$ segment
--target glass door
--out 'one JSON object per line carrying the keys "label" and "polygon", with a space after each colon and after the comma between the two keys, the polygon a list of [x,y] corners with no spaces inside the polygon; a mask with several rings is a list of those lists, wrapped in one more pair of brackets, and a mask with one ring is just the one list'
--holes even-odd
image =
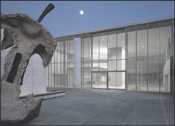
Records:
{"label": "glass door", "polygon": [[92,88],[98,88],[107,89],[107,72],[92,72]]}
{"label": "glass door", "polygon": [[108,88],[111,89],[125,89],[125,72],[108,72]]}

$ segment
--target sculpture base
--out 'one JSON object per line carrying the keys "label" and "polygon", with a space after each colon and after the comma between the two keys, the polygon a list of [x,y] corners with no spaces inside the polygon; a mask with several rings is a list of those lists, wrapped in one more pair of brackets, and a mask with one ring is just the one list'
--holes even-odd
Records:
{"label": "sculpture base", "polygon": [[31,110],[28,112],[26,117],[22,120],[1,120],[1,123],[0,124],[3,126],[16,126],[14,125],[18,126],[28,122],[37,117],[38,117],[40,110],[41,105],[42,103],[42,99],[40,99],[38,103],[35,107],[35,108]]}

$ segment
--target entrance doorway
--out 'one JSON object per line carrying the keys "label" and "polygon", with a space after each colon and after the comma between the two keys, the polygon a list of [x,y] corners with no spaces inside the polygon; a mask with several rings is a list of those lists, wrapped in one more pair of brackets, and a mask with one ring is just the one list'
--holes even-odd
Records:
{"label": "entrance doorway", "polygon": [[108,72],[104,71],[106,72],[92,72],[92,83],[91,88],[94,89],[98,88],[103,89],[125,89],[125,72]]}
{"label": "entrance doorway", "polygon": [[107,89],[107,72],[92,72],[92,84],[91,88],[100,88]]}

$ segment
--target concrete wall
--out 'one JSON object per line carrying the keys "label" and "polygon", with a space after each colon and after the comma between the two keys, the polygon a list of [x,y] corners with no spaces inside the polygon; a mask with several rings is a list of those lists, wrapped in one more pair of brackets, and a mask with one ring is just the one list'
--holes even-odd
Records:
{"label": "concrete wall", "polygon": [[[23,85],[21,87],[21,92],[20,96],[25,95],[31,94],[32,93],[36,94],[41,93],[46,93],[46,68],[44,68],[42,64],[42,60],[40,56],[37,54],[34,55],[30,58],[29,63],[27,67],[26,71],[24,75],[23,81]],[[7,53],[8,53],[11,48],[9,48],[3,51],[1,51],[1,77],[3,74],[3,66],[5,62],[5,58]],[[1,42],[3,38],[3,31],[1,28]]]}

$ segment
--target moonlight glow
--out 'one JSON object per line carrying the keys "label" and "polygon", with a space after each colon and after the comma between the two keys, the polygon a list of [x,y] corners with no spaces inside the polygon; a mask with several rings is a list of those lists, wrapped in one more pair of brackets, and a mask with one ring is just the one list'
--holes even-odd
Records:
{"label": "moonlight glow", "polygon": [[82,16],[84,14],[83,10],[81,10],[80,13]]}

